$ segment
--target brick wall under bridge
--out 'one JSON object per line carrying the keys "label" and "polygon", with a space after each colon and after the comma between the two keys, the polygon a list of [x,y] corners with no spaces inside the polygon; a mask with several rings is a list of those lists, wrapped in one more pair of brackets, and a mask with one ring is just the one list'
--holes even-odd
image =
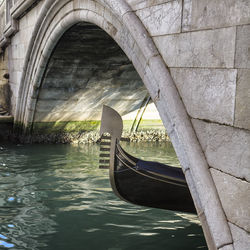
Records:
{"label": "brick wall under bridge", "polygon": [[[250,244],[250,200],[249,196],[250,186],[250,31],[250,1],[244,0],[127,0],[24,0],[13,1],[0,1],[0,45],[1,49],[0,68],[0,89],[10,88],[11,97],[9,108],[16,124],[21,124],[24,129],[28,128],[41,117],[44,110],[42,105],[43,95],[46,91],[46,79],[53,83],[53,67],[49,67],[49,63],[53,63],[52,55],[56,55],[60,39],[75,25],[82,23],[96,25],[118,44],[126,56],[116,54],[111,60],[122,62],[128,67],[133,64],[136,71],[131,73],[129,80],[143,83],[155,104],[171,139],[186,176],[208,244],[210,249],[248,249]],[[6,96],[1,93],[1,103],[7,103]],[[6,72],[9,76],[6,80]]]}

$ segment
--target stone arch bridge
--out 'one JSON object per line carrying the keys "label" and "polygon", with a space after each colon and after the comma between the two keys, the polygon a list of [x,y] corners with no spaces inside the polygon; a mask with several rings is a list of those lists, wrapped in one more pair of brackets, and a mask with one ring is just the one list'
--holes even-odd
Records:
{"label": "stone arch bridge", "polygon": [[[14,123],[27,132],[35,123],[48,118],[51,111],[58,120],[63,114],[69,119],[75,120],[75,113],[64,109],[63,102],[77,103],[83,92],[89,97],[98,91],[95,84],[98,80],[106,78],[104,82],[116,88],[112,77],[103,78],[100,67],[105,69],[112,76],[116,75],[129,82],[133,91],[135,81],[141,81],[145,86],[157,108],[170,137],[182,166],[210,249],[249,249],[250,239],[250,119],[250,1],[245,0],[67,0],[1,0],[0,5],[0,94],[1,105],[7,107],[14,118]],[[73,79],[81,80],[84,88],[80,89],[76,99],[69,92],[65,94],[58,84],[64,84]],[[88,109],[94,108],[94,103],[84,100]],[[52,104],[61,108],[57,113],[49,108]],[[109,97],[111,102],[117,96],[115,90]],[[134,99],[130,100],[126,99],[128,105],[133,103]],[[53,95],[49,100],[43,96]],[[76,86],[70,86],[74,93]],[[110,69],[107,65],[114,65]],[[51,105],[46,106],[49,101]]]}

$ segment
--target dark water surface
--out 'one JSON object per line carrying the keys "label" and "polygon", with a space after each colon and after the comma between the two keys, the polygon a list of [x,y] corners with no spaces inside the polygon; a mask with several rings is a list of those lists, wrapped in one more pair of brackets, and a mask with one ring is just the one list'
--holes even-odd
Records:
{"label": "dark water surface", "polygon": [[[200,249],[207,249],[203,234],[197,218],[193,215],[135,206],[121,201],[112,193],[109,183],[107,170],[98,170],[98,163],[99,145],[72,146],[68,145],[9,145],[0,143],[0,249],[61,250],[80,250],[84,249],[113,250],[129,249],[134,250],[154,250],[167,249],[171,250]],[[167,144],[146,144],[132,144],[125,146],[129,152],[148,160],[154,160],[177,165],[178,161],[171,146]]]}

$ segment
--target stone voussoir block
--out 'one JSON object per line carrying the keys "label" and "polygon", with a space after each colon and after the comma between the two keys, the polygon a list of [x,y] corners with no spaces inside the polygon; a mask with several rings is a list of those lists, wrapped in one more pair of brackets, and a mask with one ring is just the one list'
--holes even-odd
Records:
{"label": "stone voussoir block", "polygon": [[113,9],[115,14],[116,12],[117,17],[122,17],[125,13],[129,12],[133,11],[132,10],[129,5],[128,5],[126,1],[120,0],[103,0],[104,3],[105,1],[106,6],[108,6],[112,11]]}
{"label": "stone voussoir block", "polygon": [[188,68],[171,68],[170,71],[181,96],[185,106],[190,116],[194,118],[205,119],[220,123],[233,125],[234,115],[234,103],[236,87],[236,82],[237,70],[231,69],[210,69]]}
{"label": "stone voussoir block", "polygon": [[63,6],[60,10],[60,16],[66,16],[66,15],[74,10],[74,6],[73,1],[71,1],[69,2]]}
{"label": "stone voussoir block", "polygon": [[127,2],[134,11],[141,9],[142,9],[158,5],[164,4],[168,2],[172,1],[174,0],[143,0],[145,1],[137,0],[126,0]]}
{"label": "stone voussoir block", "polygon": [[90,9],[94,9],[95,7],[95,5],[96,1],[90,0],[74,0],[73,3],[74,9],[85,9],[89,10]]}
{"label": "stone voussoir block", "polygon": [[193,32],[177,34],[171,35],[159,36],[153,38],[162,56],[168,67],[181,67],[224,68],[233,68],[234,64],[235,45],[236,27],[232,27],[226,28],[219,29]]}
{"label": "stone voussoir block", "polygon": [[87,18],[89,21],[90,22],[94,23],[95,24],[100,27],[102,27],[104,22],[104,20],[103,16],[98,14],[93,11],[88,11]]}
{"label": "stone voussoir block", "polygon": [[250,193],[250,183],[246,181],[243,181],[232,176],[224,173],[215,169],[211,168],[210,170],[214,181],[228,221],[242,228],[248,232],[250,232],[250,211],[249,209],[250,205],[250,201],[249,196],[245,195]]}
{"label": "stone voussoir block", "polygon": [[216,28],[226,27],[250,23],[250,1],[246,0],[188,0],[184,0],[183,13],[183,21],[182,25],[183,31],[199,30],[203,29]]}
{"label": "stone voussoir block", "polygon": [[155,36],[176,33],[180,33],[181,31],[181,27],[182,5],[182,1],[180,0],[175,0],[177,1],[172,1],[164,3],[160,5],[155,5],[136,11],[136,13],[145,26],[151,36]]}
{"label": "stone voussoir block", "polygon": [[126,26],[136,42],[137,42],[138,46],[140,45],[140,49],[147,60],[154,56],[158,55],[159,54],[157,48],[156,48],[154,43],[150,36],[148,36],[148,32],[145,28],[141,23],[140,19],[132,12],[128,12],[123,16],[123,20]]}
{"label": "stone voussoir block", "polygon": [[134,46],[137,46],[133,37],[129,31],[128,31],[126,27],[122,26],[121,25],[122,29],[117,29],[117,31],[115,35],[115,40],[122,49],[126,54],[130,61],[131,60],[132,60],[134,56]]}
{"label": "stone voussoir block", "polygon": [[250,234],[244,230],[231,223],[229,223],[230,228],[232,233],[234,249],[237,250],[248,250],[250,245]]}
{"label": "stone voussoir block", "polygon": [[250,183],[250,164],[249,166],[250,158],[250,131],[240,129],[228,126],[205,122],[197,119],[191,119],[198,138],[206,157],[209,166],[217,169],[234,176],[238,178],[245,179]]}

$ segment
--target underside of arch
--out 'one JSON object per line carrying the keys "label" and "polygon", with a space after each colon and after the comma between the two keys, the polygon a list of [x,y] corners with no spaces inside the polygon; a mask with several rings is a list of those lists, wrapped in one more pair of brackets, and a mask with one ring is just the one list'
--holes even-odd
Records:
{"label": "underside of arch", "polygon": [[[79,22],[71,27],[66,31],[58,42],[49,60],[41,82],[38,95],[32,122],[32,141],[36,140],[33,135],[46,133],[46,137],[56,138],[53,134],[63,132],[75,132],[92,131],[99,127],[101,117],[101,113],[103,104],[108,105],[116,109],[123,117],[126,130],[131,130],[133,126],[133,122],[139,110],[145,105],[145,101],[148,97],[148,93],[140,77],[134,68],[132,63],[114,40],[109,35],[96,25],[86,22]],[[149,123],[155,128],[164,128],[157,113],[152,104],[148,104],[144,118],[140,123],[140,128],[148,128],[144,124]]]}

